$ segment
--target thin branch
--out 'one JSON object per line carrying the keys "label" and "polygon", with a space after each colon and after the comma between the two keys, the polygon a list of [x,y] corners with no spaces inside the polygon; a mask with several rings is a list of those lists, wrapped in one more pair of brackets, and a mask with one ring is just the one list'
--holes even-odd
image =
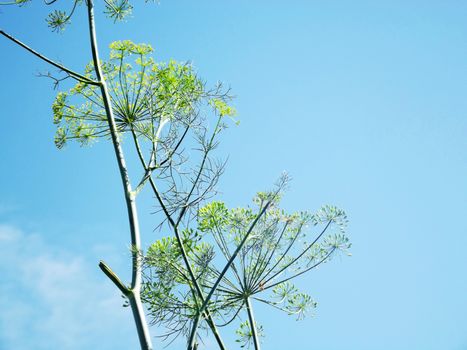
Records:
{"label": "thin branch", "polygon": [[100,261],[99,266],[100,268],[104,273],[117,287],[125,296],[129,296],[131,294],[131,290],[123,284],[119,278],[108,265],[106,265],[104,261]]}
{"label": "thin branch", "polygon": [[[261,283],[260,279],[262,279],[267,276],[267,274],[263,276],[264,271],[266,270],[270,263],[281,241],[283,236],[287,229],[290,222],[286,222],[274,246],[271,250],[270,254],[266,262],[264,263],[260,263],[262,264],[261,271],[257,273],[257,277],[255,278],[251,284],[251,286],[255,286],[258,282]],[[288,251],[295,240],[296,239],[294,239],[290,246],[287,249],[284,255],[287,254]],[[298,235],[300,233],[297,233],[297,237]]]}
{"label": "thin branch", "polygon": [[219,126],[220,126],[221,116],[219,116],[215,127],[212,135],[207,146],[206,146],[202,161],[197,175],[194,181],[191,189],[186,198],[185,202],[177,220],[177,225],[179,224],[189,206],[190,199],[194,191],[203,171],[209,153],[212,149],[215,136],[217,135]]}
{"label": "thin branch", "polygon": [[296,274],[286,278],[282,280],[269,285],[266,287],[262,288],[262,291],[273,287],[282,283],[286,282],[299,276],[320,265],[327,260],[336,249],[337,248],[333,248],[324,258],[317,263]]}
{"label": "thin branch", "polygon": [[95,81],[88,78],[67,68],[64,66],[50,59],[39,53],[25,44],[9,34],[0,29],[0,34],[22,47],[44,61],[69,74],[73,78],[84,83],[99,86],[100,82]]}
{"label": "thin branch", "polygon": [[[235,251],[232,255],[231,259],[227,263],[214,284],[204,302],[199,312],[203,312],[206,308],[210,300],[217,288],[223,277],[228,270],[250,236],[251,233],[259,220],[265,213],[268,208],[275,198],[279,192],[276,192],[274,196],[270,199],[262,209],[253,222]],[[200,317],[199,313],[198,315],[193,323],[192,331],[191,331],[188,350],[192,350],[193,349]]]}
{"label": "thin branch", "polygon": [[[265,285],[270,281],[278,276],[297,261],[316,244],[316,243],[323,235],[332,223],[332,220],[329,220],[327,224],[320,233],[311,244],[309,244],[307,248],[302,251],[298,256],[293,259],[283,267],[277,272],[276,272],[270,277],[264,281],[263,282],[264,286]],[[269,273],[273,271],[273,270],[277,264],[268,272],[268,273],[265,277],[269,275]]]}
{"label": "thin branch", "polygon": [[[151,176],[148,178],[154,193],[165,215],[171,226],[174,231],[178,244],[182,254],[182,257],[186,266],[187,270],[200,298],[204,306],[204,296],[202,291],[195,276],[190,263],[177,226],[164,203],[163,199],[159,192],[155,183]],[[211,328],[220,348],[224,350],[225,347],[212,317],[205,306],[200,312],[199,310],[199,316],[204,313],[205,309],[208,317],[208,323]],[[148,167],[145,161],[139,146],[139,142],[135,136],[133,140],[138,152],[138,156],[142,165],[146,171],[148,171]]]}

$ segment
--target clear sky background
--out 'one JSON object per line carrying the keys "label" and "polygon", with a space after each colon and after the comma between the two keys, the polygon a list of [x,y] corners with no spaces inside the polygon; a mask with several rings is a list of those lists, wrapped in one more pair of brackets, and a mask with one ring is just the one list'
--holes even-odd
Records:
{"label": "clear sky background", "polygon": [[[97,29],[104,58],[110,41],[125,39],[153,44],[158,60],[192,61],[201,76],[213,85],[218,79],[232,86],[241,125],[229,129],[217,154],[229,157],[228,168],[218,188],[229,205],[247,205],[256,191],[267,189],[284,169],[295,179],[283,202],[287,210],[316,209],[327,202],[346,209],[350,220],[348,234],[353,243],[352,257],[337,258],[298,282],[319,302],[315,316],[299,322],[277,311],[260,308],[257,319],[266,328],[263,349],[376,350],[467,350],[467,180],[467,3],[463,1],[207,1],[163,0],[157,5],[135,1],[134,18],[116,25],[98,15]],[[48,66],[8,41],[0,37],[1,82],[0,151],[0,349],[71,350],[85,349],[114,350],[137,349],[137,341],[129,310],[121,308],[122,300],[114,286],[98,271],[98,259],[104,259],[126,279],[129,275],[127,220],[116,165],[110,145],[102,142],[83,150],[73,143],[60,152],[53,145],[54,129],[50,107],[55,95],[50,81],[33,76]],[[38,1],[24,8],[3,7],[0,14],[0,27],[51,57],[79,70],[90,60],[84,17],[80,13],[62,35],[49,32],[44,20],[47,14]],[[145,244],[157,238],[150,195],[139,203]],[[172,348],[183,348],[181,341]]]}

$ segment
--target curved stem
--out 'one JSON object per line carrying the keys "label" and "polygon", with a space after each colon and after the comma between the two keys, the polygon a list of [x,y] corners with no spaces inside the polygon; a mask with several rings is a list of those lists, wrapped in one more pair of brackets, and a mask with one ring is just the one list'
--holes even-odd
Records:
{"label": "curved stem", "polygon": [[101,91],[115,153],[120,173],[124,191],[129,221],[132,247],[132,276],[130,293],[128,295],[129,301],[134,318],[141,347],[142,350],[151,350],[152,346],[148,326],[145,317],[140,295],[141,289],[141,280],[142,270],[140,258],[141,244],[139,225],[135,197],[132,191],[127,169],[122,148],[120,142],[116,124],[111,105],[111,100],[102,71],[99,56],[95,29],[93,0],[87,0],[88,19],[90,36],[91,49],[96,76],[98,80]]}

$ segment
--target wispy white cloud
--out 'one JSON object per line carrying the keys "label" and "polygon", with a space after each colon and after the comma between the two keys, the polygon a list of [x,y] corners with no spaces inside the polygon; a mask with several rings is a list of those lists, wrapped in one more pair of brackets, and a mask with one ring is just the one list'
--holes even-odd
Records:
{"label": "wispy white cloud", "polygon": [[47,350],[51,349],[74,350],[90,348],[102,350],[113,350],[137,348],[137,342],[129,310],[121,307],[122,301],[115,289],[96,269],[95,261],[88,262],[85,255],[77,255],[71,251],[55,247],[44,241],[41,235],[32,233],[25,233],[15,227],[0,224],[0,313],[0,349],[26,349]]}

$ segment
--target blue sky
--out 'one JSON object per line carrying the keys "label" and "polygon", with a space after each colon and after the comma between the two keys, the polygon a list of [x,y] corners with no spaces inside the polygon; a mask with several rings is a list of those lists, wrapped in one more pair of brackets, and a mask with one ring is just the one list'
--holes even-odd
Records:
{"label": "blue sky", "polygon": [[[377,350],[467,350],[466,210],[467,206],[467,45],[466,3],[462,1],[237,1],[233,2],[165,0],[155,5],[135,3],[133,19],[119,25],[98,16],[98,33],[104,57],[111,41],[125,39],[153,44],[158,60],[190,60],[209,84],[220,80],[232,86],[241,124],[228,130],[218,153],[229,157],[228,168],[218,188],[229,205],[247,205],[255,192],[269,187],[284,169],[295,179],[283,202],[288,210],[315,209],[328,202],[346,209],[350,220],[348,234],[353,243],[352,257],[337,258],[298,282],[319,302],[315,316],[299,322],[278,312],[259,308],[257,319],[265,328],[264,349]],[[103,142],[82,150],[74,144],[59,152],[53,145],[54,128],[50,109],[55,93],[47,80],[34,77],[48,66],[1,38],[1,83],[0,192],[0,349],[129,349],[138,346],[129,311],[121,308],[122,298],[96,267],[99,259],[104,259],[124,277],[129,277],[127,224],[116,164],[110,145]],[[0,27],[51,57],[79,70],[89,61],[86,26],[80,13],[62,35],[48,32],[44,19],[48,13],[38,3],[19,9],[1,8]],[[157,238],[150,195],[140,202],[140,215],[146,244]]]}

